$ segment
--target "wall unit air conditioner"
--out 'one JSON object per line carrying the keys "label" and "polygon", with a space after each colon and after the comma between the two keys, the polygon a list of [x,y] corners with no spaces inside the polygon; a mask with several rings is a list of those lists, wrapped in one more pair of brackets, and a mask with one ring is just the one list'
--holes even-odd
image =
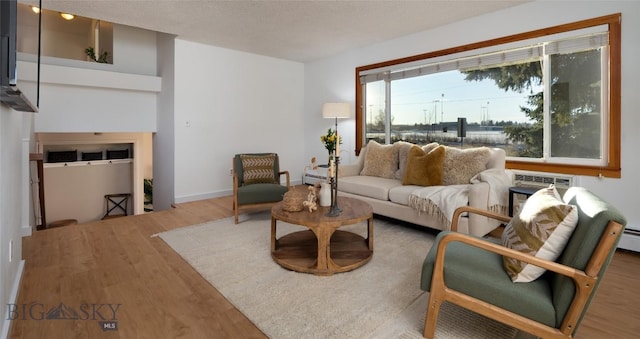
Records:
{"label": "wall unit air conditioner", "polygon": [[513,186],[537,187],[542,188],[548,187],[550,184],[554,184],[561,196],[565,193],[567,189],[573,186],[578,186],[578,177],[574,176],[550,173],[519,171],[513,171],[512,180]]}
{"label": "wall unit air conditioner", "polygon": [[[578,178],[574,176],[540,172],[533,172],[514,170],[512,172],[512,185],[515,186],[539,188],[541,189],[547,187],[551,184],[555,185],[556,188],[561,196],[572,186],[577,186]],[[513,210],[516,214],[528,196],[516,194],[513,197]]]}

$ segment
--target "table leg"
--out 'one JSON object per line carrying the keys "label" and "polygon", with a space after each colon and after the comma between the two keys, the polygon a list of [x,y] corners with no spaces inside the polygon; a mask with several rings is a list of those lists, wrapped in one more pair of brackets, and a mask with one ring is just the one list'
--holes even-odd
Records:
{"label": "table leg", "polygon": [[330,238],[331,236],[326,228],[312,230],[316,236],[318,245],[317,264],[316,269],[322,270],[326,270],[329,268],[330,254]]}
{"label": "table leg", "polygon": [[271,220],[271,252],[274,253],[276,249],[276,241],[277,243],[276,236],[276,224],[277,220],[272,215]]}
{"label": "table leg", "polygon": [[372,217],[367,220],[367,228],[368,226],[367,233],[367,237],[368,247],[370,251],[373,251],[373,244],[374,246],[373,237],[373,217]]}

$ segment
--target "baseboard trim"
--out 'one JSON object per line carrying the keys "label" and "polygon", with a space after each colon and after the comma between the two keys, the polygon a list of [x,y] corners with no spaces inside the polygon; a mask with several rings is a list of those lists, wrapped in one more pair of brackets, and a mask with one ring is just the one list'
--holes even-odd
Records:
{"label": "baseboard trim", "polygon": [[[8,304],[14,304],[16,303],[19,290],[24,269],[25,260],[20,260],[12,288]],[[3,313],[3,317],[4,321],[3,320],[2,330],[0,338],[8,338],[8,334],[11,327],[11,321],[7,314]],[[5,312],[6,310],[9,308],[5,308]]]}
{"label": "baseboard trim", "polygon": [[32,235],[33,231],[33,227],[29,225],[27,226],[23,226],[20,231],[21,231],[21,237],[27,237]]}
{"label": "baseboard trim", "polygon": [[217,198],[232,195],[232,190],[223,190],[219,191],[212,192],[193,195],[187,195],[183,196],[175,197],[175,204],[185,203],[188,202],[208,199]]}
{"label": "baseboard trim", "polygon": [[[175,204],[185,203],[188,202],[216,198],[233,195],[233,191],[230,189],[228,190],[222,190],[199,194],[191,195],[179,196],[175,197]],[[291,186],[302,185],[302,179],[297,180],[291,180],[290,183]]]}

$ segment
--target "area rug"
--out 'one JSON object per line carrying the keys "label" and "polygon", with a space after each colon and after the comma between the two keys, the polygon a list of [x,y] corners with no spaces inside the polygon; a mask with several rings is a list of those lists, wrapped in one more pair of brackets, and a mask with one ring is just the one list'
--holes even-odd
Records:
{"label": "area rug", "polygon": [[[433,243],[433,233],[375,218],[374,225],[374,255],[370,262],[354,271],[327,276],[318,276],[286,270],[274,262],[270,255],[270,216],[267,212],[241,216],[241,224],[235,225],[232,218],[176,229],[158,235],[270,338],[421,338],[428,295],[419,288],[421,265],[426,254]],[[517,333],[511,328],[453,305],[445,304],[439,318],[436,334],[436,338],[514,338]],[[279,222],[277,237],[303,228]],[[365,236],[366,222],[342,228]]]}

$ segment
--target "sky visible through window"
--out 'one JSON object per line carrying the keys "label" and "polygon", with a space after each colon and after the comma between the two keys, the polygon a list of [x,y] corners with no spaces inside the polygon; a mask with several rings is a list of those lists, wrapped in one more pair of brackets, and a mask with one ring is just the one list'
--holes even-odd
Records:
{"label": "sky visible through window", "polygon": [[[431,124],[435,123],[456,121],[460,117],[466,118],[468,123],[479,123],[483,120],[525,122],[531,122],[520,110],[520,106],[527,106],[527,99],[530,94],[542,91],[542,85],[526,90],[521,93],[501,90],[492,80],[474,81],[464,81],[465,74],[455,70],[423,76],[391,81],[392,120],[394,125]],[[380,90],[366,92],[369,96],[367,101],[369,112],[377,113],[384,109],[384,95],[383,82],[379,82]]]}

